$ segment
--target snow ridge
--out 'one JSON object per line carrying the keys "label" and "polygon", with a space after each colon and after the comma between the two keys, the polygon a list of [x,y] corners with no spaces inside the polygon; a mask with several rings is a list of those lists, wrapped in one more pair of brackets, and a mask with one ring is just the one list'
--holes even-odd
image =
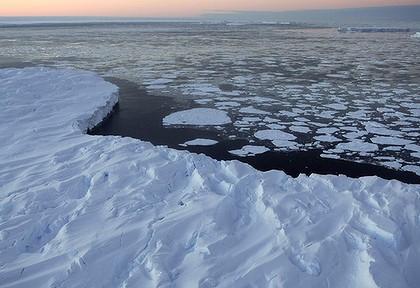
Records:
{"label": "snow ridge", "polygon": [[215,161],[205,156],[159,147],[130,138],[85,135],[84,131],[105,117],[117,101],[117,87],[88,72],[39,68],[0,70],[0,144],[0,253],[0,287],[326,287],[415,287],[420,281],[418,270],[420,259],[420,187],[372,177],[353,179],[342,176],[300,176],[296,180],[278,171],[262,173],[238,161]]}

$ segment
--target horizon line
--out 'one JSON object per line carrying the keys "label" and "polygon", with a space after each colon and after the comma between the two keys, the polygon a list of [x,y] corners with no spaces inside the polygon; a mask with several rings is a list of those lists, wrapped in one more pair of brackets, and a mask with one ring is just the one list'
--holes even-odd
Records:
{"label": "horizon line", "polygon": [[0,14],[0,18],[111,18],[140,19],[197,19],[204,16],[211,14],[230,14],[253,13],[288,13],[305,12],[328,11],[334,11],[353,10],[382,8],[405,7],[420,7],[420,4],[397,5],[391,4],[390,5],[374,6],[346,7],[348,8],[330,8],[308,9],[280,10],[209,10],[197,15],[193,16],[126,16],[97,15],[41,15],[33,16],[22,15],[4,16]]}

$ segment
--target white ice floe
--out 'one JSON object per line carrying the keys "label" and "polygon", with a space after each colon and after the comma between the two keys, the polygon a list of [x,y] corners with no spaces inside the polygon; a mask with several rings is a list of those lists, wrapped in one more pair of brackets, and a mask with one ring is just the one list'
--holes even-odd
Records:
{"label": "white ice floe", "polygon": [[279,130],[273,130],[267,129],[269,130],[261,130],[255,133],[254,136],[259,139],[262,140],[295,140],[296,138],[297,137],[289,133]]}
{"label": "white ice floe", "polygon": [[320,157],[324,158],[333,159],[340,159],[340,156],[336,155],[337,154],[322,153],[321,152]]}
{"label": "white ice floe", "polygon": [[409,36],[412,38],[420,38],[420,32],[416,32],[416,33]]}
{"label": "white ice floe", "polygon": [[332,134],[338,131],[339,131],[339,129],[334,127],[325,127],[323,128],[318,128],[316,132],[320,134]]}
{"label": "white ice floe", "polygon": [[287,128],[285,127],[287,126],[277,124],[268,124],[264,125],[271,129],[278,130]]}
{"label": "white ice floe", "polygon": [[337,144],[336,149],[351,151],[356,152],[371,152],[376,151],[379,149],[377,145],[372,143],[365,142],[361,140],[354,139],[353,141],[347,142]]}
{"label": "white ice floe", "polygon": [[404,148],[408,150],[416,152],[420,152],[420,145],[414,144],[409,144],[404,147]]}
{"label": "white ice floe", "polygon": [[266,115],[270,115],[271,113],[269,112],[254,108],[255,107],[249,106],[248,107],[244,107],[239,110],[240,113],[253,114]]}
{"label": "white ice floe", "polygon": [[419,158],[420,160],[420,152],[414,152],[410,154],[412,157]]}
{"label": "white ice floe", "polygon": [[335,103],[331,104],[328,104],[324,106],[326,107],[337,110],[346,110],[347,108],[347,106],[343,104],[339,103]]}
{"label": "white ice floe", "polygon": [[324,118],[329,119],[333,119],[337,113],[336,111],[322,111],[322,112],[318,114],[318,116]]}
{"label": "white ice floe", "polygon": [[402,166],[402,164],[398,162],[394,161],[388,161],[386,162],[381,162],[381,165],[394,169],[400,169]]}
{"label": "white ice floe", "polygon": [[233,150],[229,151],[229,153],[243,157],[250,156],[252,156],[264,153],[270,150],[267,147],[261,146],[245,145],[247,146],[243,146],[241,149]]}
{"label": "white ice floe", "polygon": [[199,104],[206,105],[204,104],[208,104],[214,101],[213,100],[213,99],[195,99],[194,102]]}
{"label": "white ice floe", "polygon": [[358,131],[356,132],[350,132],[343,135],[345,138],[350,139],[354,139],[359,138],[368,134],[366,131]]}
{"label": "white ice floe", "polygon": [[298,150],[299,148],[299,144],[293,141],[285,140],[272,140],[273,145],[277,147],[277,148],[281,148],[281,150]]}
{"label": "white ice floe", "polygon": [[419,166],[411,165],[406,165],[402,167],[402,170],[412,172],[418,175],[420,175],[420,168]]}
{"label": "white ice floe", "polygon": [[212,84],[206,83],[192,83],[190,84],[186,84],[181,86],[180,89],[184,92],[182,93],[198,96],[219,96],[222,92],[219,87],[216,86]]}
{"label": "white ice floe", "polygon": [[111,136],[90,136],[83,133],[103,119],[117,101],[117,88],[91,73],[74,70],[30,68],[0,70],[0,244],[0,286],[5,287],[293,287],[416,287],[420,281],[419,186],[372,177],[353,179],[342,176],[301,176],[295,179],[277,171],[263,173],[237,161],[215,161],[205,156],[154,146],[136,139]]}
{"label": "white ice floe", "polygon": [[300,133],[307,133],[311,131],[310,128],[309,128],[305,126],[297,126],[293,125],[295,126],[291,126],[288,128],[292,131]]}
{"label": "white ice floe", "polygon": [[184,146],[210,146],[214,145],[218,143],[219,142],[211,139],[205,139],[199,138],[197,139],[193,139],[195,140],[188,141],[183,144],[180,145]]}
{"label": "white ice floe", "polygon": [[209,108],[194,108],[192,109],[176,112],[167,116],[163,120],[163,125],[187,125],[208,126],[212,126],[228,124],[232,122],[230,118],[226,112],[220,110]]}
{"label": "white ice floe", "polygon": [[374,137],[373,136],[370,140],[374,143],[376,144],[389,145],[393,145],[402,146],[410,144],[414,141],[410,140],[409,140],[396,137],[378,136]]}
{"label": "white ice floe", "polygon": [[366,131],[372,134],[390,136],[397,136],[401,134],[401,132],[387,128],[382,124],[374,122],[370,121],[372,122],[367,122],[365,123],[365,127]]}
{"label": "white ice floe", "polygon": [[401,146],[387,146],[382,149],[385,151],[399,151],[401,150]]}
{"label": "white ice floe", "polygon": [[342,140],[332,135],[318,135],[320,136],[315,136],[314,139],[321,142],[338,142]]}
{"label": "white ice floe", "polygon": [[215,106],[220,106],[224,107],[222,106],[231,107],[237,107],[241,105],[240,103],[231,101],[220,101],[222,102],[217,102],[216,101]]}

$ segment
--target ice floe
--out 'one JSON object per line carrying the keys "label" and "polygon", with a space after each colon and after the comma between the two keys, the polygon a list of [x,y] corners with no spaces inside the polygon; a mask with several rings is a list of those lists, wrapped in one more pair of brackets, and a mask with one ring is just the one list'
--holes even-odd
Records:
{"label": "ice floe", "polygon": [[229,153],[243,157],[250,156],[252,156],[264,153],[271,150],[268,148],[263,146],[245,145],[247,146],[243,146],[241,149],[233,150],[229,151]]}
{"label": "ice floe", "polygon": [[291,126],[288,128],[292,131],[300,133],[307,133],[311,131],[311,129],[305,126]]}
{"label": "ice floe", "polygon": [[365,142],[360,140],[353,140],[350,142],[346,142],[337,144],[336,148],[338,149],[351,151],[356,152],[371,152],[376,151],[379,149],[377,145],[372,143]]}
{"label": "ice floe", "polygon": [[180,145],[185,146],[210,146],[214,145],[218,143],[219,142],[211,139],[205,139],[199,138],[197,139],[191,140],[186,142]]}
{"label": "ice floe", "polygon": [[371,141],[376,144],[389,145],[395,145],[402,146],[410,144],[414,141],[410,140],[408,140],[396,137],[378,136],[371,138]]}
{"label": "ice floe", "polygon": [[206,125],[214,126],[228,124],[232,122],[230,118],[226,112],[220,110],[209,108],[195,108],[186,110],[173,113],[167,116],[163,120],[163,125],[189,125],[208,126]]}
{"label": "ice floe", "polygon": [[244,107],[239,110],[240,113],[255,114],[265,115],[269,115],[272,113],[258,109],[255,108],[251,106],[247,106],[249,107]]}
{"label": "ice floe", "polygon": [[318,141],[325,142],[339,142],[342,140],[332,135],[318,135],[320,136],[315,136],[314,139]]}
{"label": "ice floe", "polygon": [[255,137],[261,140],[295,140],[297,137],[292,134],[279,130],[261,130],[254,133]]}

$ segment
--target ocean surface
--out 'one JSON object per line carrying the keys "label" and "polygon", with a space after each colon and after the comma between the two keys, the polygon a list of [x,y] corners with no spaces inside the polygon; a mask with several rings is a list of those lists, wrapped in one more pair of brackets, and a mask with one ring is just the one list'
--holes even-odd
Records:
{"label": "ocean surface", "polygon": [[[49,21],[48,25],[36,24],[0,27],[0,68],[34,66],[69,67],[94,71],[112,81],[136,86],[139,92],[135,105],[148,104],[154,96],[162,113],[139,119],[133,111],[125,115],[123,110],[118,113],[134,132],[130,136],[153,142],[196,151],[197,145],[183,146],[184,142],[193,138],[204,138],[226,143],[224,152],[237,158],[256,156],[255,149],[240,151],[243,146],[263,147],[276,155],[317,152],[313,159],[328,159],[361,163],[407,172],[412,179],[420,172],[420,39],[409,37],[415,32],[397,33],[339,33],[335,27],[322,29],[295,24],[271,24],[187,22],[139,22],[57,23]],[[199,126],[186,123],[163,125],[162,120],[173,113],[193,108],[208,108],[225,112],[231,121],[225,125],[213,125]],[[153,116],[159,136],[152,138],[153,133],[146,129],[135,135],[135,121],[148,121]],[[191,129],[187,137],[164,138],[177,129]],[[118,134],[118,130],[106,133]]]}

